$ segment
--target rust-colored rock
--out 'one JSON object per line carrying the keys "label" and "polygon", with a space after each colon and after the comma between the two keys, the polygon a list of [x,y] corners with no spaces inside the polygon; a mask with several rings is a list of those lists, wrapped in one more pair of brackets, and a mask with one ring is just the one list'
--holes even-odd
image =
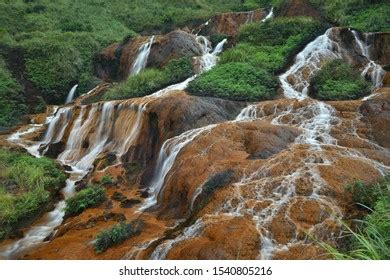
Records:
{"label": "rust-colored rock", "polygon": [[252,10],[254,11],[243,12],[239,12],[225,13],[217,15],[211,18],[208,22],[195,29],[195,33],[201,32],[198,34],[208,36],[218,34],[224,34],[230,37],[235,37],[241,25],[253,22],[258,22],[265,18],[268,12],[262,9]]}

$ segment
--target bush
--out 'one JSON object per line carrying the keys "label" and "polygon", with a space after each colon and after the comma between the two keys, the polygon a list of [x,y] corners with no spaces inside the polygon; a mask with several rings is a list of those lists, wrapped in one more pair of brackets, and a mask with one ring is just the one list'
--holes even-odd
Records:
{"label": "bush", "polygon": [[121,243],[130,238],[140,233],[143,227],[143,222],[139,220],[135,220],[127,224],[123,222],[117,224],[110,228],[102,231],[96,237],[94,246],[97,253],[101,253],[107,250],[108,248]]}
{"label": "bush", "polygon": [[345,224],[344,225],[348,235],[343,239],[343,249],[334,248],[324,243],[323,246],[335,259],[363,259],[386,260],[390,259],[390,176],[386,176],[376,183],[371,185],[366,185],[360,182],[347,187],[347,190],[352,191],[353,196],[355,203],[362,205],[367,202],[369,204],[365,205],[366,210],[371,209],[368,215],[361,220],[355,220],[354,225],[357,229],[353,229]]}
{"label": "bush", "polygon": [[113,181],[112,177],[108,175],[105,175],[101,177],[100,183],[103,185],[109,185],[113,183]]}
{"label": "bush", "polygon": [[103,100],[108,100],[125,99],[144,96],[155,92],[169,85],[180,82],[193,75],[191,59],[187,57],[175,60],[171,60],[163,69],[147,69],[135,76],[131,76],[124,82],[116,84],[103,95]]}
{"label": "bush", "polygon": [[5,238],[19,227],[21,223],[31,223],[34,217],[46,210],[51,201],[57,194],[60,188],[64,185],[66,178],[64,173],[56,167],[55,161],[45,158],[36,158],[17,152],[13,152],[2,149],[0,151],[0,239]]}
{"label": "bush", "polygon": [[65,213],[66,216],[71,216],[76,215],[88,208],[97,206],[106,199],[105,193],[105,189],[101,187],[92,186],[88,186],[88,187],[82,190],[74,196],[66,200],[66,204]]}
{"label": "bush", "polygon": [[189,84],[188,90],[192,95],[215,97],[239,101],[256,101],[270,99],[275,95],[275,89],[277,85],[277,81],[271,74],[266,71],[244,63],[226,63],[218,66],[213,70],[203,74]]}
{"label": "bush", "polygon": [[350,26],[356,29],[358,29],[364,32],[383,32],[390,31],[390,21],[388,16],[390,13],[390,7],[387,0],[355,0],[339,1],[317,0],[311,0],[309,1],[320,8],[330,21],[346,26]]}
{"label": "bush", "polygon": [[25,101],[21,92],[22,89],[18,82],[12,77],[10,72],[7,69],[4,61],[0,57],[0,127],[6,127],[10,126],[14,124],[19,120],[22,115],[26,113],[26,106],[22,105],[26,102]]}
{"label": "bush", "polygon": [[322,100],[340,100],[357,99],[366,95],[370,94],[370,84],[361,76],[359,72],[346,63],[341,60],[333,60],[324,65],[322,69],[311,79],[309,93],[313,97]]}
{"label": "bush", "polygon": [[297,38],[295,41],[304,45],[311,41],[326,30],[327,26],[309,17],[282,17],[261,23],[254,23],[243,25],[240,29],[238,36],[239,42],[245,42],[260,46],[268,46],[285,45],[290,40],[291,42],[291,37]]}

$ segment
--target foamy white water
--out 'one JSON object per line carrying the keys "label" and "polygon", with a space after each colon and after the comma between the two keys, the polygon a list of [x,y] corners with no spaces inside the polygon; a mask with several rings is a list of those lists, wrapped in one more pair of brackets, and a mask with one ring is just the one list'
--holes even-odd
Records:
{"label": "foamy white water", "polygon": [[139,74],[146,66],[147,62],[150,52],[152,46],[154,42],[155,36],[151,36],[147,42],[141,45],[137,56],[133,64],[130,74],[132,76]]}
{"label": "foamy white water", "polygon": [[67,104],[73,101],[76,90],[77,90],[78,84],[77,84],[73,86],[69,92],[66,99],[65,104]]}

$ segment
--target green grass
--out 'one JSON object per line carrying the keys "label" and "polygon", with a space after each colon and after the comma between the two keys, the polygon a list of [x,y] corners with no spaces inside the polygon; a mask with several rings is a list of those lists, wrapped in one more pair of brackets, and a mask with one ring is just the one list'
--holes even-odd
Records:
{"label": "green grass", "polygon": [[121,222],[108,229],[104,230],[97,235],[95,241],[94,246],[96,253],[101,253],[105,251],[109,248],[115,245],[119,244],[132,237],[138,235],[141,231],[143,227],[143,222],[139,220],[135,220],[129,223]]}
{"label": "green grass", "polygon": [[272,99],[276,94],[276,90],[277,84],[275,76],[277,72],[281,70],[295,54],[309,42],[325,31],[327,26],[310,18],[302,17],[296,17],[294,18],[278,18],[262,23],[255,23],[244,25],[240,30],[238,37],[238,44],[234,47],[226,51],[222,54],[218,65],[208,72],[201,75],[189,84],[188,91],[194,95],[216,97],[241,101],[256,101]]}
{"label": "green grass", "polygon": [[387,0],[335,0],[331,1],[327,0],[310,0],[311,3],[320,8],[329,20],[343,26],[349,26],[364,32],[381,32],[390,31],[390,20],[389,16],[390,12],[390,6]]}
{"label": "green grass", "polygon": [[344,100],[357,99],[370,94],[370,83],[364,80],[360,73],[349,65],[341,60],[334,60],[325,64],[319,72],[311,78],[309,93],[312,97],[322,100]]}
{"label": "green grass", "polygon": [[105,193],[105,189],[101,187],[93,186],[89,186],[82,190],[74,196],[66,200],[65,216],[73,216],[79,214],[86,209],[97,206],[101,203],[106,199]]}
{"label": "green grass", "polygon": [[191,58],[185,57],[180,59],[172,60],[162,69],[147,69],[135,76],[130,76],[126,81],[116,84],[112,87],[103,95],[103,100],[129,99],[128,98],[144,96],[155,92],[169,85],[180,82],[193,75],[193,71],[192,67]]}
{"label": "green grass", "polygon": [[58,169],[54,161],[46,158],[36,158],[17,152],[12,152],[4,149],[0,149],[0,239],[6,238],[19,227],[21,223],[27,223],[32,222],[32,219],[47,208],[54,196],[58,194],[59,189],[64,185],[66,178],[63,172]]}
{"label": "green grass", "polygon": [[390,176],[386,176],[378,182],[374,184],[368,185],[358,182],[347,187],[347,190],[352,192],[354,202],[360,207],[362,207],[369,213],[361,219],[353,221],[353,228],[344,223],[344,228],[346,233],[339,248],[334,248],[327,244],[322,244],[325,250],[335,259],[381,260],[390,260]]}

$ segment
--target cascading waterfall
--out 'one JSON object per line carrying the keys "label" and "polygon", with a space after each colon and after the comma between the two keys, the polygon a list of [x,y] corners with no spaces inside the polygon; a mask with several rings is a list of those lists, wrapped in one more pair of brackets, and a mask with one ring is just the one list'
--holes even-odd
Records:
{"label": "cascading waterfall", "polygon": [[140,46],[138,55],[133,64],[132,67],[130,74],[132,76],[139,74],[146,66],[147,62],[150,52],[152,46],[154,42],[155,36],[151,36],[149,40],[145,43]]}
{"label": "cascading waterfall", "polygon": [[[164,143],[160,151],[154,175],[151,183],[149,189],[150,196],[146,199],[144,203],[140,208],[141,211],[145,210],[155,205],[156,205],[158,196],[162,189],[167,175],[171,169],[178,154],[183,147],[184,147],[199,135],[208,130],[212,129],[216,125],[211,125],[200,128],[190,130],[176,137],[171,138]],[[217,64],[218,55],[223,51],[223,47],[227,40],[225,39],[218,43],[213,52],[209,46],[210,42],[203,36],[198,36],[198,41],[202,48],[204,53],[201,59],[201,64],[202,66],[201,73],[209,70]],[[189,79],[193,79],[197,76],[195,76]]]}
{"label": "cascading waterfall", "polygon": [[[196,75],[180,83],[169,86],[135,102],[131,100],[106,102],[80,106],[78,111],[76,106],[70,107],[56,108],[53,114],[47,118],[46,123],[48,127],[42,142],[25,144],[19,139],[23,135],[32,132],[39,127],[33,125],[27,131],[17,132],[8,139],[24,147],[34,156],[41,156],[41,147],[48,146],[43,151],[43,155],[47,150],[49,145],[62,140],[66,130],[71,129],[66,141],[64,151],[58,156],[57,160],[62,163],[71,167],[70,176],[66,182],[66,187],[62,190],[65,199],[74,195],[75,184],[87,175],[98,155],[108,150],[117,154],[118,158],[129,150],[137,139],[141,128],[142,120],[147,104],[151,101],[167,94],[172,91],[185,89],[190,81],[194,79]],[[26,233],[24,237],[2,249],[1,256],[8,259],[16,258],[25,252],[38,246],[63,222],[65,202],[64,200],[57,203],[54,210],[46,214],[32,227]],[[205,37],[197,41],[202,43],[203,54],[200,59],[202,63],[201,72],[211,69],[217,62],[217,55],[222,51],[225,40],[219,43],[213,51],[207,46],[211,45]],[[135,64],[137,69],[142,69],[145,65],[154,37],[152,37],[142,48]],[[133,113],[131,118],[114,120],[115,111],[128,110]],[[188,133],[189,140],[203,131]],[[109,135],[115,133],[123,132],[120,135],[116,134],[110,142]],[[73,123],[69,122],[74,114],[78,114]],[[83,147],[83,143],[86,139],[89,144],[87,148]],[[179,148],[170,146],[173,152]],[[173,154],[168,159],[174,158]]]}
{"label": "cascading waterfall", "polygon": [[[264,175],[271,173],[272,168],[280,163],[283,159],[277,156],[269,161],[266,167],[242,178],[241,182],[236,183],[232,198],[225,203],[214,215],[218,217],[225,215],[231,216],[250,215],[258,228],[261,246],[259,257],[263,259],[271,259],[276,250],[286,250],[286,245],[279,246],[274,240],[271,233],[267,228],[277,213],[296,196],[295,186],[300,178],[306,178],[313,187],[313,193],[307,198],[318,201],[322,206],[331,208],[330,218],[337,221],[341,216],[341,210],[337,207],[333,206],[327,197],[322,196],[320,190],[328,185],[321,177],[318,171],[318,165],[332,165],[333,158],[328,157],[322,148],[326,146],[334,148],[342,156],[351,156],[370,164],[382,174],[390,171],[388,167],[374,160],[368,159],[360,153],[338,145],[336,140],[331,134],[332,125],[338,121],[333,107],[323,102],[308,99],[307,93],[310,78],[319,70],[324,61],[338,58],[342,58],[340,45],[329,37],[334,30],[330,29],[309,44],[296,57],[294,64],[283,74],[279,78],[286,99],[295,99],[303,103],[302,107],[295,109],[288,107],[286,111],[277,112],[275,107],[275,116],[271,123],[275,125],[291,125],[299,128],[303,131],[295,140],[294,146],[298,147],[303,144],[310,148],[306,150],[307,156],[296,168],[280,177],[273,178]],[[176,238],[161,243],[151,254],[151,259],[164,259],[176,244],[195,237],[201,233],[203,222],[199,219],[191,226]],[[263,116],[262,112],[258,113],[261,108],[252,104],[242,110],[235,121],[251,121]],[[164,187],[164,178],[169,177],[169,170],[164,170],[163,163],[159,162],[156,175],[158,188],[153,189],[153,195],[150,201],[156,202],[156,198]],[[187,132],[165,142],[159,158],[167,158],[167,147],[176,142],[188,145],[195,137],[189,141],[176,141],[180,139],[187,140]],[[247,200],[257,200],[262,201],[272,201],[270,205],[264,209],[257,210],[246,205]],[[274,182],[278,182],[278,187],[267,194],[267,189]],[[255,186],[253,191],[248,194],[244,195],[248,190],[248,184]],[[194,192],[195,196],[202,192],[202,188],[198,187]],[[174,163],[171,158],[165,166],[172,167]],[[300,242],[293,238],[289,243]],[[303,69],[309,75],[303,75]],[[239,202],[232,203],[233,199]],[[289,116],[284,120],[283,116]],[[180,149],[185,148],[181,144]],[[310,231],[315,229],[315,225]]]}
{"label": "cascading waterfall", "polygon": [[275,8],[271,7],[271,9],[269,13],[268,12],[267,16],[261,21],[264,22],[268,20],[273,18],[274,16],[273,9]]}
{"label": "cascading waterfall", "polygon": [[77,84],[73,86],[69,92],[66,99],[65,104],[67,104],[73,101],[76,90],[77,90],[78,84]]}
{"label": "cascading waterfall", "polygon": [[351,30],[351,31],[354,36],[356,42],[359,47],[362,56],[364,56],[368,61],[368,62],[362,72],[362,76],[364,77],[369,76],[374,86],[374,87],[378,88],[382,86],[383,85],[382,83],[385,72],[381,66],[376,63],[372,60],[370,55],[369,46],[364,42],[360,39],[359,35],[356,30]]}
{"label": "cascading waterfall", "polygon": [[[303,51],[296,55],[294,64],[283,74],[279,78],[282,87],[286,98],[294,98],[300,100],[306,99],[309,85],[309,82],[306,76],[304,76],[304,69],[308,72],[310,77],[320,70],[321,63],[322,63],[326,60],[341,58],[339,51],[340,48],[337,42],[333,41],[330,37],[333,28],[329,28],[325,33],[317,38],[306,46]],[[293,78],[294,83],[292,84],[289,79]]]}

